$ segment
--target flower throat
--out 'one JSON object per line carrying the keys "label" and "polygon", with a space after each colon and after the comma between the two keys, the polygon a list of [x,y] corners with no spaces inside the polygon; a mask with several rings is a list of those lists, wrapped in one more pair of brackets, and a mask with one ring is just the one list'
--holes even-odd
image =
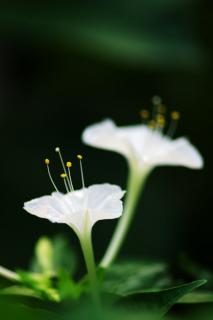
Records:
{"label": "flower throat", "polygon": [[149,128],[155,130],[163,132],[164,131],[166,127],[168,128],[166,134],[167,136],[172,137],[173,137],[176,131],[177,127],[178,121],[180,118],[180,113],[177,111],[172,111],[170,114],[170,120],[168,126],[167,127],[166,113],[166,106],[162,103],[162,99],[158,96],[154,96],[152,99],[152,103],[153,107],[152,106],[152,110],[151,114],[150,111],[146,109],[142,109],[140,112],[140,116],[144,124],[148,125]]}

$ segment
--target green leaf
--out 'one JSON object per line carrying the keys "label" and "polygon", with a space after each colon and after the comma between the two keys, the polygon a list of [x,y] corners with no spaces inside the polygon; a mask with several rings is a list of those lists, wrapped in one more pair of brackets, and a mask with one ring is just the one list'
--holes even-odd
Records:
{"label": "green leaf", "polygon": [[31,297],[39,299],[52,301],[57,302],[67,299],[75,300],[79,299],[82,293],[87,291],[88,284],[81,281],[79,282],[74,282],[70,275],[68,271],[62,269],[58,273],[57,278],[52,278],[45,274],[40,274],[32,273],[24,271],[19,271],[18,273],[20,277],[21,284],[17,286],[10,286],[0,290],[0,295],[7,295],[24,296]]}
{"label": "green leaf", "polygon": [[9,295],[24,295],[31,296],[43,299],[57,302],[68,297],[76,300],[79,297],[82,290],[80,284],[74,282],[71,277],[70,273],[75,271],[75,260],[74,255],[70,249],[68,243],[64,237],[58,236],[50,240],[48,237],[41,237],[38,241],[35,247],[35,253],[31,267],[31,271],[24,271],[22,270],[16,271],[20,281],[20,286],[7,287],[2,293]]}
{"label": "green leaf", "polygon": [[61,316],[50,311],[45,310],[36,308],[32,308],[17,302],[13,300],[7,300],[0,298],[0,303],[1,319],[16,320],[62,320],[62,317],[59,317]]}
{"label": "green leaf", "polygon": [[193,282],[185,284],[175,287],[167,289],[160,290],[140,291],[127,295],[120,299],[119,303],[125,308],[130,308],[138,312],[157,314],[158,316],[166,314],[172,306],[180,300],[180,299],[193,290],[205,284],[207,280],[198,280]]}
{"label": "green leaf", "polygon": [[48,276],[44,274],[40,274],[32,273],[24,271],[18,271],[18,273],[20,277],[23,284],[28,287],[31,288],[42,298],[58,302],[60,299],[58,292],[53,286],[53,280]]}
{"label": "green leaf", "polygon": [[131,293],[132,291],[136,291],[141,290],[153,288],[164,288],[168,287],[172,285],[172,281],[171,277],[169,273],[168,266],[164,263],[160,262],[146,261],[135,261],[125,262],[114,265],[108,269],[105,273],[105,278],[103,284],[103,290],[111,293],[122,294],[120,295]]}
{"label": "green leaf", "polygon": [[36,298],[40,298],[40,295],[38,294],[36,294],[35,290],[33,290],[27,287],[21,286],[11,286],[0,290],[0,295],[14,295],[32,297]]}
{"label": "green leaf", "polygon": [[186,255],[182,255],[179,259],[179,264],[181,269],[186,275],[194,278],[197,279],[203,278],[207,280],[208,282],[206,286],[206,288],[211,289],[209,290],[213,289],[213,271],[200,264],[192,260],[187,256]]}
{"label": "green leaf", "polygon": [[187,294],[177,302],[180,303],[189,304],[202,303],[212,303],[213,301],[213,292],[207,291],[201,291],[197,290],[199,291],[189,293]]}
{"label": "green leaf", "polygon": [[61,270],[59,274],[58,285],[58,290],[60,297],[61,300],[68,299],[70,298],[75,300],[79,298],[81,294],[84,290],[84,285],[79,282],[79,283],[74,282],[70,276],[70,274],[65,270]]}

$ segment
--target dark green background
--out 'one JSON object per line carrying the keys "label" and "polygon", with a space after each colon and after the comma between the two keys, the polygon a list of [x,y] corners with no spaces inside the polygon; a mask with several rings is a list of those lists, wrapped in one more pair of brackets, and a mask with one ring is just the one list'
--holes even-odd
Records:
{"label": "dark green background", "polygon": [[[85,179],[87,184],[109,182],[118,184],[125,188],[127,172],[125,161],[122,157],[116,154],[90,148],[82,145],[80,135],[85,126],[111,116],[120,126],[140,121],[138,113],[141,108],[149,106],[151,97],[156,94],[162,95],[165,104],[171,109],[178,109],[182,115],[177,135],[187,135],[205,157],[205,168],[201,172],[182,168],[157,168],[148,181],[145,192],[141,200],[137,215],[121,254],[128,256],[148,257],[174,259],[181,253],[186,253],[201,262],[212,265],[212,239],[213,219],[210,207],[212,196],[212,72],[212,62],[211,9],[207,1],[160,0],[130,1],[115,0],[111,1],[74,1],[69,6],[61,1],[40,5],[31,1],[30,4],[13,3],[1,4],[0,17],[0,95],[1,191],[0,256],[0,264],[14,268],[27,266],[36,239],[41,235],[52,235],[59,232],[67,234],[73,247],[79,252],[78,243],[72,231],[65,226],[54,224],[25,213],[22,208],[24,201],[52,192],[42,159],[48,155],[54,163],[54,173],[59,173],[59,163],[54,152],[54,147],[59,145],[63,148],[66,159],[75,159],[75,155],[80,152],[84,154]],[[100,258],[109,240],[116,221],[99,222],[94,229],[94,243],[97,258]],[[76,161],[74,160],[74,178],[76,186],[80,186],[80,176]]]}

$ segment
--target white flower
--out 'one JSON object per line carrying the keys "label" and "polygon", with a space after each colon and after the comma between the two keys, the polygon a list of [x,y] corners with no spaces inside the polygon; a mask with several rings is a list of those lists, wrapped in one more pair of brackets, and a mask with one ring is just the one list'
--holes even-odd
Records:
{"label": "white flower", "polygon": [[141,110],[141,117],[148,124],[140,124],[136,125],[119,127],[110,119],[105,120],[99,123],[91,125],[85,129],[82,135],[83,142],[91,146],[116,152],[121,154],[127,159],[129,166],[129,174],[127,192],[127,196],[125,200],[125,205],[124,212],[116,228],[108,248],[100,264],[104,268],[108,267],[114,260],[118,254],[127,233],[133,217],[137,203],[139,199],[140,193],[146,182],[147,178],[153,169],[157,166],[167,165],[172,166],[182,166],[194,169],[198,169],[203,167],[203,159],[199,152],[187,139],[183,137],[176,139],[172,139],[179,118],[179,114],[176,110],[171,113],[171,121],[167,130],[167,134],[164,133],[166,125],[165,108],[159,97],[154,97],[153,102],[152,119],[150,116],[149,110]]}
{"label": "white flower", "polygon": [[50,220],[52,222],[68,224],[76,233],[80,237],[84,236],[84,233],[90,232],[94,224],[99,220],[112,219],[120,217],[123,209],[121,198],[123,197],[124,193],[121,188],[115,185],[111,185],[106,183],[107,184],[100,184],[89,186],[88,188],[84,188],[80,190],[70,192],[66,194],[55,192],[48,196],[44,196],[24,203],[24,209],[28,212],[36,216]]}
{"label": "white flower", "polygon": [[145,167],[150,168],[161,165],[184,166],[189,168],[198,169],[203,167],[203,161],[202,157],[196,148],[184,137],[172,140],[172,138],[162,133],[162,130],[152,129],[143,124],[128,126],[118,127],[112,120],[108,119],[90,126],[85,129],[82,136],[83,141],[88,145],[117,152],[125,156],[131,165],[139,170]]}
{"label": "white flower", "polygon": [[71,161],[64,162],[59,146],[54,149],[58,154],[60,159],[63,171],[60,175],[64,182],[64,186],[67,193],[65,194],[60,192],[51,174],[50,165],[50,161],[47,157],[44,161],[51,183],[56,192],[54,192],[50,195],[41,197],[24,203],[24,209],[28,212],[36,216],[50,220],[51,222],[62,223],[66,224],[72,228],[78,237],[82,250],[88,272],[88,276],[90,283],[90,288],[93,301],[95,305],[99,310],[100,306],[99,287],[96,271],[96,267],[93,249],[91,233],[93,225],[100,220],[119,218],[122,214],[123,206],[121,199],[123,197],[124,193],[119,186],[108,184],[99,184],[85,187],[84,175],[82,162],[83,156],[78,153],[77,157],[80,162],[80,168],[82,184],[82,189],[78,190],[74,190],[71,171],[72,165]]}

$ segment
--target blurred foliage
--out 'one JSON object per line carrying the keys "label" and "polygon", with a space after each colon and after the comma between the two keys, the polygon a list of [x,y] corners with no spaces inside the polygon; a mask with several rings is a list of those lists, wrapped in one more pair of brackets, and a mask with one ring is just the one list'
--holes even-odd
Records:
{"label": "blurred foliage", "polygon": [[59,44],[65,47],[70,47],[74,50],[95,54],[101,58],[133,66],[165,68],[202,69],[206,64],[206,54],[193,28],[193,18],[198,7],[199,1],[169,1],[165,0],[125,1],[118,0],[105,2],[93,1],[90,3],[78,3],[74,2],[68,4],[58,3],[40,6],[33,3],[22,5],[14,5],[9,7],[3,6],[0,15],[1,25],[2,29],[29,36],[35,39],[43,40],[50,43]]}
{"label": "blurred foliage", "polygon": [[141,312],[154,315],[161,316],[167,313],[174,304],[185,295],[187,294],[196,288],[205,284],[206,280],[200,280],[185,284],[172,288],[162,290],[158,290],[142,291],[137,291],[133,293],[126,295],[121,301],[122,305],[126,308],[133,309],[131,310],[137,309],[138,312],[142,311]]}
{"label": "blurred foliage", "polygon": [[146,290],[151,288],[156,289],[169,287],[169,286],[173,285],[174,281],[169,273],[169,268],[167,264],[162,262],[147,261],[123,261],[114,265],[107,270],[104,281],[103,286],[105,290],[119,294],[127,294],[132,291],[142,290],[140,289]]}
{"label": "blurred foliage", "polygon": [[204,278],[208,281],[206,287],[206,289],[213,289],[213,271],[206,267],[196,262],[191,259],[186,255],[181,255],[179,259],[179,264],[181,271],[192,278],[197,279],[200,277]]}
{"label": "blurred foliage", "polygon": [[[74,319],[83,318],[83,314],[90,304],[89,295],[89,286],[87,276],[83,277],[80,281],[75,281],[75,269],[76,259],[74,255],[71,251],[65,238],[58,236],[52,239],[45,237],[41,237],[35,245],[35,253],[31,266],[31,270],[27,271],[20,270],[16,272],[18,277],[13,277],[10,284],[5,285],[0,291],[0,306],[1,314],[5,314],[8,319],[13,319],[13,314],[17,314],[17,319],[41,319],[51,317],[58,317],[58,319],[69,319],[69,317]],[[192,304],[212,302],[212,293],[204,290],[192,292],[195,289],[205,284],[207,280],[199,280],[191,282],[181,281],[181,285],[177,285],[180,281],[176,279],[171,273],[170,267],[166,263],[154,261],[123,261],[114,265],[107,270],[101,269],[97,269],[101,288],[103,307],[106,308],[105,319],[112,318],[119,319],[123,313],[127,312],[131,319],[137,319],[138,314],[143,315],[151,319],[157,319],[167,313],[173,305],[182,302],[182,304]],[[99,315],[94,310],[89,307],[88,313],[99,320]]]}
{"label": "blurred foliage", "polygon": [[[87,303],[82,303],[80,308],[69,308],[58,310],[51,311],[38,307],[27,306],[23,304],[10,300],[0,298],[0,305],[1,315],[2,319],[15,320],[56,320],[71,320],[69,319],[78,320],[84,319],[105,320],[142,320],[153,320],[162,319],[162,316],[157,316],[153,314],[141,312],[140,313],[136,310],[132,311],[127,308],[125,310],[110,308],[105,308],[101,315],[97,315],[94,311],[92,307]],[[213,315],[213,307],[206,307],[205,311],[200,309],[195,312],[192,311],[187,313],[186,315],[170,315],[163,317],[163,319],[168,320],[211,320]]]}
{"label": "blurred foliage", "polygon": [[84,284],[74,282],[73,277],[75,272],[76,260],[75,256],[72,250],[70,250],[67,240],[61,236],[56,236],[51,240],[46,237],[41,237],[35,245],[35,253],[29,271],[19,270],[17,272],[19,279],[15,285],[3,288],[0,292],[4,295],[17,295],[33,297],[40,299],[58,302],[64,299],[72,298],[74,300],[78,298],[84,290]]}
{"label": "blurred foliage", "polygon": [[76,270],[76,258],[74,252],[70,248],[68,241],[62,236],[57,236],[50,240],[48,237],[41,237],[38,241],[35,248],[35,255],[32,261],[30,269],[34,272],[51,274],[53,275],[57,274],[60,269],[63,268],[67,270],[72,274],[74,274]]}
{"label": "blurred foliage", "polygon": [[16,320],[53,320],[60,319],[60,316],[53,313],[53,312],[36,308],[29,307],[27,306],[12,300],[6,299],[2,299],[2,297],[1,296],[0,301],[1,319]]}

